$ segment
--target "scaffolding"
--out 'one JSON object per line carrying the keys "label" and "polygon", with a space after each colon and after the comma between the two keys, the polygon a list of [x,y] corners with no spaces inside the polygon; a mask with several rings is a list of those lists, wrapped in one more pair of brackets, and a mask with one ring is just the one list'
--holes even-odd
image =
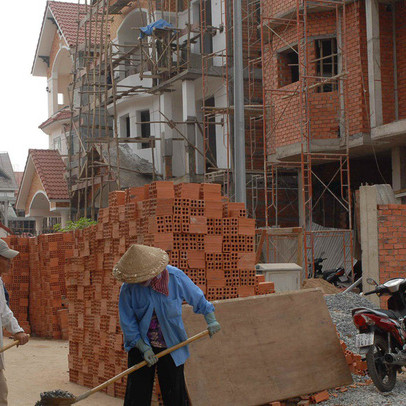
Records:
{"label": "scaffolding", "polygon": [[[268,153],[264,163],[265,201],[267,209],[265,214],[266,222],[265,227],[278,226],[278,215],[282,208],[279,204],[281,194],[279,178],[280,173],[290,173],[298,178],[297,195],[299,215],[298,222],[303,228],[303,252],[305,260],[306,276],[314,276],[314,262],[316,241],[332,234],[343,237],[343,253],[347,252],[348,244],[351,255],[344,258],[346,269],[353,269],[352,244],[352,209],[350,185],[348,103],[346,16],[346,2],[339,0],[298,0],[291,2],[292,9],[283,14],[274,11],[271,4],[266,12],[261,14],[262,64],[264,78],[263,95],[263,115],[264,139]],[[337,94],[337,125],[341,146],[340,153],[317,152],[313,146],[317,127],[312,115],[312,97],[319,92],[329,92]],[[346,216],[345,229],[324,231],[314,231],[313,218],[315,208],[326,193],[332,196],[339,204]],[[312,37],[310,22],[315,13],[329,13],[330,17],[334,16],[337,46],[325,56],[322,51],[315,55],[311,51],[311,44],[316,40]],[[279,133],[287,129],[285,120],[292,120],[292,129],[297,130],[299,148],[297,158],[288,162],[281,159],[270,160],[269,156],[276,156],[280,142]],[[279,76],[283,66],[279,66],[277,71],[274,64],[283,58],[287,60],[286,67],[291,76],[289,86]],[[315,169],[325,163],[336,166],[329,180],[322,178]],[[322,61],[327,61],[331,64],[327,73],[314,67]],[[297,114],[293,117],[286,118],[286,112],[293,108]],[[322,187],[319,196],[315,196],[314,187],[316,183]],[[265,80],[265,72],[273,72],[273,80]],[[331,187],[338,177],[340,185],[339,189]],[[282,122],[285,126],[281,129]]]}
{"label": "scaffolding", "polygon": [[[73,56],[74,64],[69,94],[70,100],[71,118],[68,141],[68,186],[71,199],[72,217],[86,216],[93,218],[97,218],[97,208],[102,207],[102,201],[107,198],[109,191],[120,187],[120,172],[138,173],[137,168],[126,168],[120,162],[120,148],[123,143],[139,143],[150,145],[152,157],[152,180],[157,178],[154,159],[156,142],[164,141],[161,137],[123,137],[118,130],[117,103],[120,99],[139,94],[159,94],[169,90],[172,81],[194,67],[191,55],[191,45],[197,41],[201,31],[190,23],[191,19],[190,6],[187,10],[187,22],[184,28],[178,28],[179,7],[183,7],[190,2],[158,2],[149,0],[147,10],[144,2],[139,1],[78,0],[78,18],[76,38],[76,44],[73,48]],[[111,40],[111,24],[116,17],[131,10],[138,10],[143,19],[142,26],[147,26],[146,13],[150,22],[158,18],[167,18],[170,24],[160,28],[155,27],[149,35],[136,37],[141,27],[134,27],[133,43],[118,43]],[[178,127],[187,123],[183,121],[176,121],[159,111],[160,119],[138,122],[134,124],[167,124],[179,137],[172,137],[173,141],[184,141],[189,147],[189,156],[196,153],[203,154]],[[122,85],[121,80],[138,73],[141,85]],[[193,124],[199,128],[200,124],[196,119]],[[171,170],[164,176],[171,177]]]}
{"label": "scaffolding", "polygon": [[[201,73],[202,77],[204,144],[206,166],[205,181],[223,184],[223,194],[234,200],[233,174],[234,168],[233,156],[232,152],[234,148],[233,137],[234,96],[233,91],[233,24],[232,1],[222,0],[219,4],[218,17],[215,25],[211,18],[211,2],[206,0],[200,0],[200,24],[202,43],[201,47],[202,61]],[[243,0],[242,5],[244,85],[245,143],[246,147],[247,207],[250,216],[262,224],[265,210],[260,204],[263,200],[264,191],[263,172],[262,166],[265,152],[263,140],[262,122],[263,122],[261,59],[260,54],[261,46],[260,29],[260,0]],[[216,145],[213,141],[214,137],[217,140],[221,139],[226,158],[222,168],[210,165],[210,161],[216,161]],[[212,76],[220,77],[220,85],[215,89],[218,97],[216,101],[212,98],[216,95],[210,85]],[[213,39],[220,35],[224,37],[215,44]]]}
{"label": "scaffolding", "polygon": [[[125,167],[120,163],[121,146],[127,142],[148,144],[152,152],[152,179],[158,179],[154,160],[156,143],[165,141],[164,135],[152,137],[125,137],[118,132],[117,104],[121,99],[139,94],[159,95],[173,91],[176,80],[201,79],[202,116],[191,121],[176,121],[158,107],[159,118],[150,119],[149,123],[162,125],[174,132],[172,140],[183,141],[190,164],[186,168],[190,181],[196,179],[196,157],[200,156],[203,163],[203,180],[223,184],[223,193],[233,200],[233,105],[233,28],[232,1],[221,0],[215,5],[220,8],[213,13],[211,1],[130,1],[86,0],[78,2],[77,42],[74,51],[73,81],[70,89],[72,113],[69,138],[68,183],[72,204],[77,216],[84,215],[95,218],[110,189],[120,188],[121,172],[137,173],[137,169]],[[257,219],[257,224],[266,228],[274,226],[303,227],[303,252],[312,274],[315,240],[323,237],[323,231],[313,231],[314,211],[322,204],[325,196],[332,196],[346,216],[345,229],[334,232],[351,236],[343,239],[345,245],[352,245],[352,228],[349,157],[348,94],[346,48],[346,5],[344,0],[291,0],[291,11],[280,17],[266,8],[269,3],[258,0],[244,0],[242,4],[243,36],[245,136],[246,142],[247,203],[250,216]],[[315,124],[312,115],[311,98],[322,93],[331,94],[336,104],[337,129],[341,147],[340,152],[320,152],[314,148]],[[154,28],[149,35],[137,37],[141,26],[135,27],[132,43],[111,41],[111,21],[133,10],[139,10],[142,28],[161,17],[169,23],[163,28]],[[318,54],[311,53],[311,44],[315,41],[310,32],[310,21],[314,14],[324,12],[334,15],[336,41],[330,40],[330,52],[326,52],[319,39]],[[287,121],[286,114],[293,105],[297,107],[296,114],[290,118],[297,133],[298,152],[293,159],[275,159],[280,143],[280,132]],[[279,77],[272,64],[280,55],[280,49],[273,46],[275,40],[279,41],[288,68],[295,67],[297,76],[291,84],[277,83],[267,72]],[[334,167],[330,179],[320,176],[316,168],[326,163]],[[163,179],[172,179],[171,160],[165,156]],[[137,85],[123,85],[123,79],[136,74],[140,77]],[[353,257],[346,259],[346,266],[352,268]],[[181,27],[179,17],[186,16],[186,23]],[[218,159],[219,148],[223,153],[222,163]],[[196,140],[191,140],[189,131],[191,127]],[[321,69],[315,72],[314,65],[320,64]],[[319,187],[316,194],[314,189],[316,183]],[[199,16],[196,20],[196,3]]]}

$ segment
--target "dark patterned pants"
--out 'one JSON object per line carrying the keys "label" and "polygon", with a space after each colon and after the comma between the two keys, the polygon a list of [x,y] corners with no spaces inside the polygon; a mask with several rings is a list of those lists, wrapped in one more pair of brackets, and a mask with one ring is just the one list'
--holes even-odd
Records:
{"label": "dark patterned pants", "polygon": [[[151,406],[151,401],[156,367],[163,400],[165,406],[188,406],[188,400],[184,375],[184,365],[176,366],[170,354],[159,359],[158,363],[150,367],[146,366],[128,375],[124,406]],[[129,368],[145,359],[137,348],[132,348],[128,355],[128,366]],[[153,347],[154,353],[158,353],[164,349]]]}

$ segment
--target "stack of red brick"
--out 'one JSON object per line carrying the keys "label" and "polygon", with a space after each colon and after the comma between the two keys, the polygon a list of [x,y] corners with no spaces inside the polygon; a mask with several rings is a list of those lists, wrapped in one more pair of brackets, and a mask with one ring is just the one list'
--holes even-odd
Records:
{"label": "stack of red brick", "polygon": [[29,258],[30,258],[28,238],[12,237],[4,238],[10,248],[15,249],[21,253],[13,259],[11,270],[7,273],[2,275],[2,279],[10,295],[10,306],[21,327],[28,333],[30,333],[31,329],[29,321],[28,309],[29,301],[29,285],[30,281],[29,270]]}
{"label": "stack of red brick", "polygon": [[[64,307],[66,294],[65,273],[65,268],[66,258],[72,255],[73,237],[71,233],[61,233],[59,234],[45,234],[38,237],[29,239],[29,252],[30,284],[29,307],[29,318],[33,334],[38,336],[59,339],[66,338],[67,327],[66,325],[67,319],[57,315],[58,311]],[[60,326],[61,322],[66,324]]]}
{"label": "stack of red brick", "polygon": [[136,237],[138,243],[159,247],[169,252],[171,264],[183,270],[203,291],[209,300],[216,300],[272,293],[274,288],[272,283],[259,282],[256,277],[254,244],[255,230],[255,220],[246,218],[246,211],[243,203],[231,203],[221,196],[221,187],[217,184],[181,184],[174,186],[172,182],[156,182],[147,187],[130,189],[124,192],[112,192],[111,202],[127,202],[127,204],[136,204],[137,220],[130,222],[130,235]]}
{"label": "stack of red brick", "polygon": [[[121,233],[120,228],[125,229],[125,222],[119,222],[117,206],[104,211],[109,215],[104,217],[106,222],[101,221],[98,225],[74,232],[74,247],[72,257],[67,260],[66,273],[67,294],[69,303],[69,368],[70,380],[79,384],[92,387],[97,385],[126,369],[126,356],[123,350],[122,335],[119,324],[118,311],[118,299],[120,284],[113,278],[111,273],[113,266],[125,249],[125,245],[119,249],[120,237],[114,233],[118,238],[113,238],[113,229]],[[124,383],[120,382],[107,387],[106,392],[111,395],[123,397],[125,388]]]}
{"label": "stack of red brick", "polygon": [[[221,196],[220,185],[210,184],[182,184],[174,186],[173,182],[156,182],[150,185],[111,193],[109,197],[109,207],[99,211],[99,224],[74,233],[74,243],[73,256],[67,262],[66,273],[69,304],[69,368],[71,381],[88,386],[94,386],[108,379],[126,368],[126,356],[123,350],[122,336],[118,316],[118,300],[120,284],[112,277],[112,268],[131,244],[137,243],[159,247],[169,252],[171,264],[180,268],[204,291],[209,300],[233,298],[274,292],[274,285],[255,275],[255,260],[254,247],[255,221],[247,218],[243,205],[228,202]],[[107,391],[110,395],[123,397],[125,389],[125,381],[108,386]],[[156,387],[156,398],[160,393]]]}

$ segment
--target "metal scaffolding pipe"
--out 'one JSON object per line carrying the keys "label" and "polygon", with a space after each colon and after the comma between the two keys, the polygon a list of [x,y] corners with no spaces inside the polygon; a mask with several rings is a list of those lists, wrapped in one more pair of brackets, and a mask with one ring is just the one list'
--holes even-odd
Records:
{"label": "metal scaffolding pipe", "polygon": [[242,21],[241,0],[233,1],[234,5],[233,10],[233,35],[234,77],[234,159],[234,173],[235,195],[235,201],[246,203],[246,194],[245,149],[245,131],[244,108],[244,94],[243,71],[243,52],[242,29]]}

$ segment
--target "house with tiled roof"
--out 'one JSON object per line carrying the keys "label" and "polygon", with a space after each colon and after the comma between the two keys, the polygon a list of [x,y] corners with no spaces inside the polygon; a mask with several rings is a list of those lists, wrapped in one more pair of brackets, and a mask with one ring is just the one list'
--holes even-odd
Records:
{"label": "house with tiled roof", "polygon": [[11,206],[15,201],[15,193],[18,188],[11,162],[9,156],[7,152],[1,152],[0,155],[0,221],[8,227],[8,222],[10,215],[13,211]]}
{"label": "house with tiled roof", "polygon": [[70,202],[67,182],[65,178],[65,165],[60,154],[57,150],[45,150],[31,149],[29,152],[23,176],[17,197],[16,206],[16,210],[24,210],[26,217],[30,217],[35,218],[36,224],[36,232],[39,234],[44,231],[44,219],[54,219],[54,222],[61,222],[64,227],[69,218],[70,206]]}
{"label": "house with tiled roof", "polygon": [[48,117],[44,117],[43,122],[39,126],[49,137],[49,148],[58,150],[63,157],[68,154],[66,137],[67,133],[67,127],[70,123],[70,96],[68,90],[71,78],[73,60],[72,55],[72,48],[83,39],[84,33],[80,29],[77,37],[78,27],[78,20],[85,9],[85,5],[74,3],[47,1],[32,68],[32,75],[47,78],[46,90],[48,94]]}

